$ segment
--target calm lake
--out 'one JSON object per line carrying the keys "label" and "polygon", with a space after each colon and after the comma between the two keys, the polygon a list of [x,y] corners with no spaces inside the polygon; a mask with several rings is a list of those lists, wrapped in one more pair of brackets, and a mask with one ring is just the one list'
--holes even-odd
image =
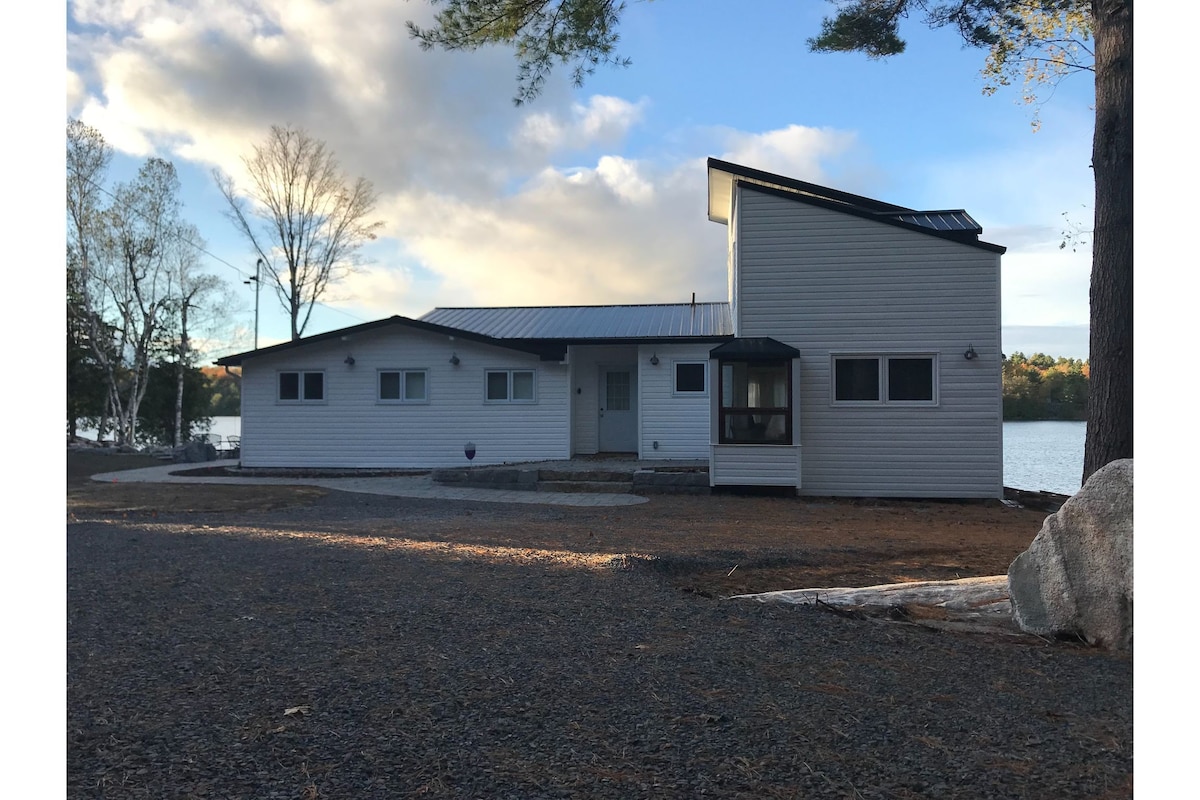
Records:
{"label": "calm lake", "polygon": [[1079,421],[1032,421],[1028,422],[1005,422],[1003,426],[1004,448],[1004,483],[1007,487],[1030,490],[1041,490],[1070,495],[1078,491],[1081,487],[1086,422]]}
{"label": "calm lake", "polygon": [[[1003,427],[1004,445],[1004,485],[1012,488],[1047,491],[1070,495],[1080,490],[1086,422],[1036,421],[1032,422],[1006,422]],[[224,437],[241,434],[241,419],[235,416],[219,416],[213,418],[209,432]],[[95,431],[81,431],[81,435],[94,437]]]}

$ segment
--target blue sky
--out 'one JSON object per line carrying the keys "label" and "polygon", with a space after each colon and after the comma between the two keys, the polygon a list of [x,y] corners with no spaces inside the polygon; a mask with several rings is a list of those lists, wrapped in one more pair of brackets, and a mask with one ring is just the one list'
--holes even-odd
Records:
{"label": "blue sky", "polygon": [[[600,68],[581,88],[570,87],[566,69],[552,78],[538,101],[514,107],[516,63],[507,49],[462,53],[421,52],[408,36],[404,21],[428,22],[432,12],[422,2],[273,0],[126,3],[80,0],[67,8],[67,112],[100,129],[118,151],[111,180],[128,179],[149,154],[172,159],[184,184],[185,213],[208,243],[207,267],[239,290],[221,325],[210,331],[210,356],[248,349],[253,325],[253,293],[241,285],[255,259],[227,221],[210,173],[214,167],[237,174],[239,160],[273,123],[297,125],[329,143],[349,175],[370,178],[379,191],[383,237],[368,250],[369,267],[327,295],[306,332],[315,333],[397,313],[416,317],[435,306],[686,301],[724,299],[725,229],[706,220],[704,159],[712,156],[916,208],[965,208],[985,227],[984,239],[1007,246],[1003,277],[1004,349],[1086,358],[1090,251],[1060,249],[1066,214],[1085,229],[1091,227],[1091,79],[1087,74],[1070,77],[1043,104],[1038,133],[1016,87],[985,98],[979,73],[984,52],[964,49],[955,33],[909,25],[907,54],[876,62],[859,55],[809,53],[805,43],[830,7],[821,2],[696,0],[629,3],[621,28],[620,53],[634,61],[627,69]],[[287,318],[272,294],[261,296],[260,345],[287,338]]]}

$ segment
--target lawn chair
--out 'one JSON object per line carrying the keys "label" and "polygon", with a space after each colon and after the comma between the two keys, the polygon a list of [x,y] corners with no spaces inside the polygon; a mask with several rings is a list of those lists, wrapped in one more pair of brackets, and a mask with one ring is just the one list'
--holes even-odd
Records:
{"label": "lawn chair", "polygon": [[229,435],[225,437],[226,448],[221,453],[224,457],[231,458],[240,458],[240,435]]}

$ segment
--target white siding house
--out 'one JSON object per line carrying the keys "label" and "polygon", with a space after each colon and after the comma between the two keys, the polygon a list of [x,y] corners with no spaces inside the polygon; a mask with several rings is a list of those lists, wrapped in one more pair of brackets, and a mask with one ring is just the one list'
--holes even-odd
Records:
{"label": "white siding house", "polygon": [[710,158],[708,216],[728,228],[728,302],[651,305],[435,309],[418,320],[395,317],[220,359],[217,364],[242,367],[242,465],[250,467],[423,468],[563,459],[576,455],[619,452],[645,459],[708,459],[711,485],[779,485],[807,495],[930,497],[999,497],[1003,494],[1000,325],[1000,246],[981,241],[979,225],[963,210],[921,212]]}
{"label": "white siding house", "polygon": [[[242,463],[244,467],[385,468],[425,468],[551,460],[601,453],[620,453],[646,459],[703,459],[708,454],[708,351],[731,336],[727,303],[673,305],[499,309],[436,309],[421,320],[395,317],[221,359],[218,364],[242,367]],[[439,324],[447,318],[461,327]]]}
{"label": "white siding house", "polygon": [[787,445],[761,445],[753,459],[742,444],[722,445],[714,425],[713,483],[757,482],[754,464],[761,464],[762,482],[782,482],[781,465],[797,465],[799,492],[816,495],[951,497],[1002,497],[1002,445],[1000,311],[1000,247],[977,240],[979,229],[964,211],[918,212],[710,159],[710,218],[731,226],[729,262],[735,341],[766,337],[795,349],[792,408],[797,423]]}

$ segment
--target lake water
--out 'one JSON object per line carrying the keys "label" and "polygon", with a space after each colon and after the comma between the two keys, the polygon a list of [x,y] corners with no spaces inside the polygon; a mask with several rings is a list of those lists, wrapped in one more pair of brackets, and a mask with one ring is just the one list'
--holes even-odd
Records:
{"label": "lake water", "polygon": [[[1047,491],[1070,495],[1080,490],[1086,422],[1035,421],[1031,422],[1005,422],[1003,426],[1004,448],[1004,485],[1012,488]],[[241,418],[236,416],[214,416],[208,432],[224,437],[241,434]],[[94,438],[95,430],[81,430],[80,435]]]}
{"label": "lake water", "polygon": [[1005,422],[1003,426],[1004,450],[1004,486],[1013,488],[1031,490],[1041,490],[1070,495],[1081,489],[1086,423],[1081,421],[1032,421],[1028,422]]}
{"label": "lake water", "polygon": [[[216,416],[211,418],[211,423],[208,429],[196,429],[193,433],[210,433],[220,435],[223,439],[228,436],[233,435],[241,436],[241,416]],[[95,428],[80,427],[77,434],[82,438],[95,439],[97,432]],[[108,435],[111,439],[111,430]]]}

